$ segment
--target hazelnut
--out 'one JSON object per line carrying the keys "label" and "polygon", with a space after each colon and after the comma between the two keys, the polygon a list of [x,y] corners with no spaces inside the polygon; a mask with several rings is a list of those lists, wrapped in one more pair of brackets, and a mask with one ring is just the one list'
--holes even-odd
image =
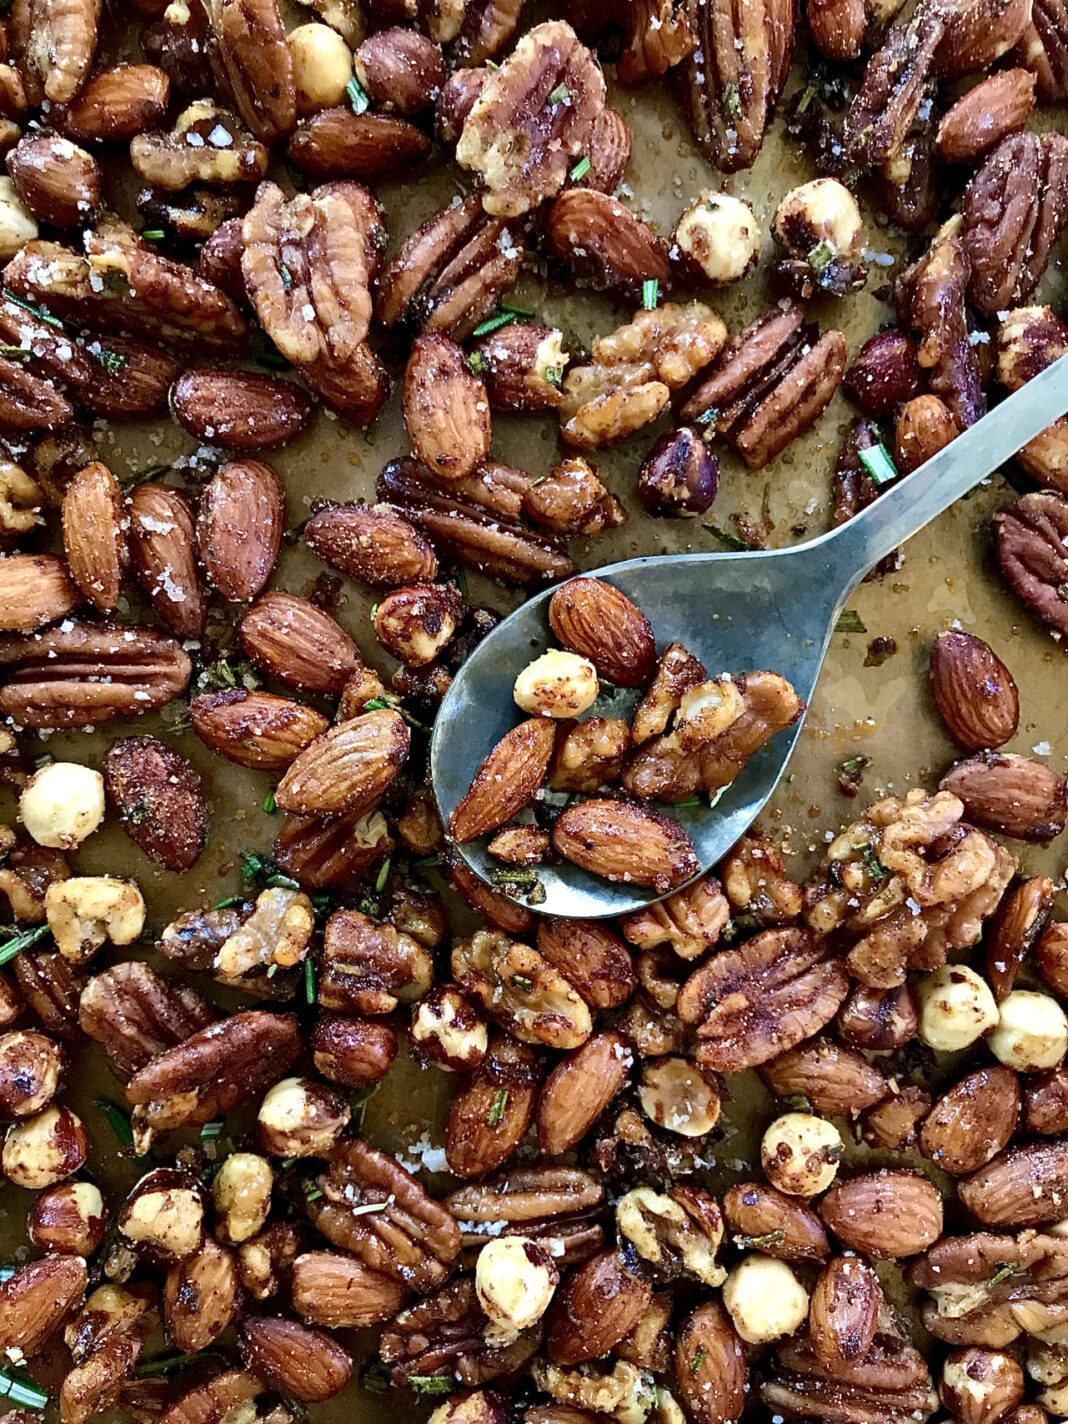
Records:
{"label": "hazelnut", "polygon": [[1051,1413],[1060,1417],[1068,1417],[1068,1353],[1063,1346],[1049,1345],[1033,1340],[1028,1347],[1027,1372],[1030,1377],[1043,1387],[1036,1400]]}
{"label": "hazelnut", "polygon": [[118,1214],[117,1229],[119,1242],[156,1265],[169,1265],[194,1253],[203,1240],[206,1194],[200,1181],[192,1173],[172,1168],[159,1168],[148,1172],[134,1186]]}
{"label": "hazelnut", "polygon": [[487,1243],[479,1253],[475,1273],[475,1288],[481,1308],[493,1323],[513,1336],[535,1324],[547,1310],[559,1280],[559,1273],[546,1249],[537,1242],[522,1236],[502,1236]]}
{"label": "hazelnut", "polygon": [[19,799],[19,814],[28,834],[41,846],[73,850],[98,828],[105,814],[104,780],[101,774],[92,768],[73,762],[52,762],[39,769],[26,785]]}
{"label": "hazelnut", "polygon": [[257,1120],[260,1144],[266,1154],[281,1157],[323,1156],[328,1152],[350,1121],[351,1111],[345,1100],[330,1087],[313,1079],[291,1076],[272,1086],[261,1104]]}
{"label": "hazelnut", "polygon": [[1014,990],[1000,1003],[997,1027],[989,1036],[988,1044],[995,1057],[1007,1066],[1021,1072],[1033,1072],[1058,1066],[1068,1050],[1068,1019],[1056,1000],[1044,993],[1025,990]]}
{"label": "hazelnut", "polygon": [[26,243],[38,238],[37,222],[17,193],[12,179],[5,175],[0,177],[0,259],[5,261],[13,257]]}
{"label": "hazelnut", "polygon": [[144,928],[146,909],[140,890],[134,883],[107,876],[74,877],[50,884],[45,897],[46,917],[59,951],[66,959],[79,964],[87,962],[108,940],[117,945],[129,944],[138,938]]}
{"label": "hazelnut", "polygon": [[452,640],[463,614],[463,601],[452,587],[425,584],[396,589],[383,595],[374,610],[373,620],[376,636],[384,649],[409,667],[422,667],[434,661]]}
{"label": "hazelnut", "polygon": [[989,985],[970,967],[963,965],[945,965],[924,976],[916,987],[919,1010],[918,1036],[928,1047],[941,1052],[958,1051],[968,1047],[997,1026],[999,1019],[998,1008]]}
{"label": "hazelnut", "polygon": [[512,1417],[511,1409],[501,1395],[480,1390],[455,1394],[444,1403],[438,1406],[429,1417],[427,1424],[506,1424]]}
{"label": "hazelnut", "polygon": [[761,242],[760,228],[752,211],[745,202],[726,193],[706,193],[681,215],[676,226],[672,253],[691,276],[702,277],[715,286],[725,285],[740,279],[758,260]]}
{"label": "hazelnut", "polygon": [[590,660],[569,651],[551,649],[527,665],[516,678],[513,691],[514,700],[521,709],[531,714],[557,718],[574,718],[589,709],[598,698],[599,684],[596,668]]}
{"label": "hazelnut", "polygon": [[707,1082],[696,1065],[684,1057],[671,1056],[654,1060],[644,1065],[638,1090],[639,1101],[645,1115],[660,1127],[686,1137],[699,1137],[711,1132],[720,1118],[721,1100],[715,1088]]}
{"label": "hazelnut", "polygon": [[939,1391],[941,1402],[961,1424],[993,1424],[1019,1403],[1024,1391],[1024,1377],[1022,1369],[1013,1357],[1000,1351],[976,1347],[955,1350],[945,1361]]}
{"label": "hazelnut", "polygon": [[293,59],[293,72],[298,108],[304,114],[345,103],[346,87],[353,78],[353,56],[342,36],[326,24],[312,22],[296,27],[287,36]]}
{"label": "hazelnut", "polygon": [[311,1038],[313,1061],[318,1072],[330,1082],[348,1088],[359,1088],[379,1080],[386,1074],[397,1053],[397,1035],[391,1024],[339,1014],[322,1013],[316,1021]]}
{"label": "hazelnut", "polygon": [[797,300],[808,300],[818,289],[841,297],[863,284],[866,274],[861,257],[864,240],[864,224],[858,205],[850,190],[834,178],[820,178],[799,186],[786,195],[775,214],[773,234],[786,250],[776,269],[776,277],[781,287]]}
{"label": "hazelnut", "polygon": [[750,1254],[729,1272],[723,1286],[723,1302],[739,1335],[749,1344],[764,1344],[793,1333],[808,1318],[809,1294],[785,1261],[761,1254]]}
{"label": "hazelnut", "polygon": [[99,1189],[90,1181],[61,1183],[41,1193],[35,1201],[28,1215],[28,1234],[33,1244],[41,1251],[92,1256],[103,1242],[106,1228],[106,1216],[103,1197]]}
{"label": "hazelnut", "polygon": [[66,1063],[65,1051],[52,1039],[37,1030],[23,1030],[0,1035],[0,1121],[6,1122],[31,1116],[43,1110],[55,1097]]}
{"label": "hazelnut", "polygon": [[650,450],[639,471],[637,486],[638,498],[644,509],[653,516],[676,517],[693,517],[705,512],[713,501],[718,485],[718,461],[697,429],[684,425],[663,435]]}
{"label": "hazelnut", "polygon": [[32,1190],[40,1190],[52,1186],[77,1172],[85,1164],[89,1149],[88,1135],[80,1119],[69,1109],[53,1104],[34,1116],[20,1121],[8,1128],[0,1158],[0,1169],[14,1184]]}
{"label": "hazelnut", "polygon": [[916,342],[906,333],[895,328],[877,332],[863,344],[851,366],[846,371],[842,386],[843,392],[870,418],[879,419],[891,414],[900,406],[921,394],[923,383]]}
{"label": "hazelnut", "polygon": [[410,1023],[409,1038],[414,1050],[437,1066],[451,1072],[471,1072],[482,1063],[488,1048],[488,1028],[464,993],[453,985],[438,985],[414,1009]]}
{"label": "hazelnut", "polygon": [[814,1196],[826,1190],[834,1180],[844,1147],[841,1137],[831,1122],[810,1113],[796,1112],[780,1116],[770,1124],[761,1141],[761,1159],[767,1179],[782,1192],[796,1196]]}
{"label": "hazelnut", "polygon": [[256,1235],[264,1226],[270,1209],[273,1184],[273,1170],[265,1157],[249,1152],[238,1152],[226,1157],[212,1184],[212,1197],[217,1219],[218,1234],[231,1244],[239,1244]]}
{"label": "hazelnut", "polygon": [[895,461],[900,473],[908,473],[916,469],[953,440],[959,432],[955,419],[946,404],[935,395],[920,395],[909,401],[898,412],[895,427]]}

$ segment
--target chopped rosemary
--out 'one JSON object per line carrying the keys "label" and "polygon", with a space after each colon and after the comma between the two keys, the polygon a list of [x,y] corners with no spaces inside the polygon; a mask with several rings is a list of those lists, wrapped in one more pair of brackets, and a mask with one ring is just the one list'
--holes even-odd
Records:
{"label": "chopped rosemary", "polygon": [[741,119],[744,114],[738,87],[732,83],[728,83],[723,86],[722,97],[724,108],[729,116],[736,121]]}
{"label": "chopped rosemary", "polygon": [[556,105],[566,102],[570,97],[569,90],[566,84],[561,83],[549,94],[548,99],[549,105]]}
{"label": "chopped rosemary", "polygon": [[8,1398],[15,1404],[42,1411],[48,1404],[48,1395],[30,1382],[18,1379],[5,1371],[0,1371],[0,1397]]}
{"label": "chopped rosemary", "polygon": [[358,1378],[358,1384],[364,1391],[374,1394],[382,1394],[386,1392],[390,1384],[390,1374],[387,1366],[380,1359],[376,1358],[367,1362],[360,1372]]}
{"label": "chopped rosemary", "polygon": [[738,1242],[747,1249],[762,1250],[780,1244],[785,1240],[786,1232],[782,1227],[755,1237],[746,1237]]}
{"label": "chopped rosemary", "polygon": [[987,1290],[995,1287],[1005,1280],[1010,1278],[1019,1272],[1021,1268],[1019,1264],[1015,1263],[1011,1263],[1002,1266],[990,1280],[986,1285]]}
{"label": "chopped rosemary", "polygon": [[40,321],[60,330],[66,330],[65,324],[59,319],[26,300],[14,294],[8,288],[0,289],[4,298],[32,314]]}
{"label": "chopped rosemary", "polygon": [[455,1386],[453,1381],[449,1376],[433,1375],[408,1375],[407,1382],[416,1393],[427,1395],[447,1395],[453,1393]]}
{"label": "chopped rosemary", "polygon": [[579,182],[589,173],[591,166],[591,161],[588,156],[584,156],[570,169],[570,179],[574,182]]}
{"label": "chopped rosemary", "polygon": [[872,848],[868,846],[862,851],[861,860],[870,877],[877,882],[882,881],[890,875],[891,871],[879,861]]}
{"label": "chopped rosemary", "polygon": [[834,250],[827,241],[819,241],[808,251],[806,260],[811,269],[817,273],[823,272],[830,264],[834,260],[835,254]]}
{"label": "chopped rosemary", "polygon": [[220,1135],[224,1125],[224,1120],[220,1118],[208,1122],[203,1125],[200,1130],[200,1139],[203,1141],[215,1141]]}
{"label": "chopped rosemary", "polygon": [[716,536],[727,547],[734,550],[745,551],[748,547],[745,542],[736,534],[729,530],[714,524],[706,523],[703,527]]}
{"label": "chopped rosemary", "polygon": [[266,814],[275,814],[277,809],[275,791],[272,787],[266,794],[261,807]]}
{"label": "chopped rosemary", "polygon": [[480,351],[471,353],[465,357],[465,364],[468,370],[473,374],[479,375],[485,370],[486,364],[485,359]]}
{"label": "chopped rosemary", "polygon": [[561,387],[563,379],[563,368],[555,366],[551,366],[546,368],[544,375],[546,383],[558,389]]}
{"label": "chopped rosemary", "polygon": [[486,1120],[488,1125],[492,1127],[498,1127],[503,1120],[508,1103],[509,1093],[507,1089],[499,1089],[495,1093],[488,1111]]}
{"label": "chopped rosemary", "polygon": [[51,933],[50,928],[47,923],[42,925],[26,928],[19,930],[9,939],[0,945],[0,965],[5,965],[15,958],[19,953],[37,943]]}
{"label": "chopped rosemary", "polygon": [[387,857],[383,862],[376,877],[375,884],[375,890],[376,894],[381,894],[385,887],[388,879],[391,867],[391,857]]}
{"label": "chopped rosemary", "polygon": [[883,485],[897,479],[900,473],[884,444],[881,442],[870,447],[859,449],[858,454],[861,462],[868,473],[877,485]]}
{"label": "chopped rosemary", "polygon": [[302,1178],[301,1185],[306,1201],[310,1203],[322,1198],[323,1192],[321,1188],[310,1178]]}
{"label": "chopped rosemary", "polygon": [[293,282],[292,275],[284,261],[278,260],[278,270],[282,281],[283,289],[287,292],[292,291]]}
{"label": "chopped rosemary", "polygon": [[708,426],[713,424],[718,420],[720,413],[719,409],[715,407],[710,407],[697,416],[695,423],[701,426]]}
{"label": "chopped rosemary", "polygon": [[13,361],[20,361],[29,359],[33,353],[28,349],[21,346],[0,346],[0,357]]}
{"label": "chopped rosemary", "polygon": [[655,279],[648,279],[643,281],[642,288],[642,305],[644,310],[654,310],[659,302],[659,282]]}
{"label": "chopped rosemary", "polygon": [[200,1363],[213,1359],[223,1358],[218,1351],[204,1350],[193,1353],[178,1353],[160,1356],[138,1363],[133,1372],[135,1378],[149,1378],[169,1375],[177,1372],[195,1363]]}
{"label": "chopped rosemary", "polygon": [[516,318],[514,313],[505,311],[498,311],[495,315],[482,322],[472,333],[474,337],[481,337],[492,333],[514,322]]}
{"label": "chopped rosemary", "polygon": [[525,975],[517,974],[511,975],[511,986],[522,992],[530,992],[533,988],[533,980]]}
{"label": "chopped rosemary", "polygon": [[126,368],[129,363],[129,359],[125,354],[105,348],[94,350],[90,347],[90,352],[97,361],[110,374],[117,374]]}
{"label": "chopped rosemary", "polygon": [[304,959],[303,972],[304,994],[306,1002],[310,1005],[316,1004],[317,992],[315,964],[311,956]]}
{"label": "chopped rosemary", "polygon": [[109,1098],[98,1098],[93,1100],[93,1105],[104,1113],[113,1132],[122,1145],[128,1148],[134,1148],[134,1135],[129,1117],[119,1105]]}
{"label": "chopped rosemary", "polygon": [[692,1374],[696,1375],[700,1370],[708,1354],[707,1350],[704,1346],[700,1346],[690,1361],[690,1370]]}
{"label": "chopped rosemary", "polygon": [[834,629],[835,633],[867,633],[867,628],[855,609],[845,609],[839,616]]}
{"label": "chopped rosemary", "polygon": [[354,76],[346,85],[346,93],[353,111],[357,116],[366,112],[370,106],[370,98]]}
{"label": "chopped rosemary", "polygon": [[151,229],[142,231],[141,235],[142,241],[159,241],[164,239],[165,233],[163,229]]}

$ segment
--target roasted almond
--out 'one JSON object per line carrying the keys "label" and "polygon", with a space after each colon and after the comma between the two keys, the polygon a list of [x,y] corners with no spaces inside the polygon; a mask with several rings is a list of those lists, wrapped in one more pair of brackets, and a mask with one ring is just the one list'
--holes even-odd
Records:
{"label": "roasted almond", "polygon": [[1043,842],[1051,840],[1063,831],[1068,813],[1068,783],[1045,763],[1014,754],[987,753],[958,762],[941,780],[940,789],[954,793],[964,802],[965,819],[986,829],[1028,841]]}
{"label": "roasted almond", "polygon": [[313,401],[303,387],[284,379],[246,371],[204,368],[185,372],[175,383],[171,392],[171,409],[178,422],[198,440],[246,453],[254,453],[282,446],[302,431],[311,419]]}
{"label": "roasted almond", "polygon": [[159,125],[166,113],[170,95],[170,80],[163,70],[152,65],[120,64],[100,71],[90,79],[62,113],[62,126],[69,135],[82,141],[123,141]]}
{"label": "roasted almond", "polygon": [[785,1052],[760,1068],[760,1074],[769,1090],[777,1097],[786,1098],[797,1095],[807,1098],[813,1111],[824,1116],[854,1115],[878,1102],[887,1095],[890,1086],[883,1074],[856,1051],[827,1041],[814,1041]]}
{"label": "roasted almond", "polygon": [[315,178],[372,178],[388,173],[406,170],[427,156],[431,147],[430,138],[420,129],[398,116],[373,113],[355,114],[348,105],[319,111],[300,124],[289,143],[288,156],[299,170]]}
{"label": "roasted almond", "polygon": [[34,1355],[83,1301],[87,1280],[86,1262],[78,1255],[51,1255],[17,1268],[9,1279],[0,1284],[0,1350],[6,1358],[20,1359]]}
{"label": "roasted almond", "polygon": [[194,542],[194,514],[188,499],[180,491],[150,481],[136,487],[130,498],[130,540],[132,564],[142,587],[163,620],[182,639],[199,639],[206,624],[206,603],[199,585]]}
{"label": "roasted almond", "polygon": [[1063,1218],[1068,1176],[1068,1139],[1049,1143],[1036,1143],[1006,1150],[959,1184],[959,1196],[966,1208],[984,1225],[1017,1229],[1058,1221]]}
{"label": "roasted almond", "polygon": [[404,421],[417,458],[437,476],[446,481],[466,479],[485,460],[489,452],[491,429],[489,400],[484,382],[466,366],[462,349],[449,338],[436,332],[419,336],[412,348],[405,374],[402,403]]}
{"label": "roasted almond", "polygon": [[246,1316],[238,1325],[238,1344],[245,1366],[274,1389],[301,1401],[321,1402],[339,1393],[352,1377],[353,1363],[349,1353],[329,1334],[286,1318],[277,1316]]}
{"label": "roasted almond", "polygon": [[619,590],[604,581],[590,578],[574,578],[555,591],[549,603],[549,619],[553,632],[567,648],[591,660],[602,678],[619,686],[642,687],[652,679],[656,661],[655,635],[645,615]]}
{"label": "roasted almond", "polygon": [[694,847],[682,827],[675,820],[646,806],[611,798],[590,799],[568,805],[555,822],[552,840],[556,852],[582,868],[610,880],[650,888],[663,895],[697,875],[700,867]]}
{"label": "roasted almond", "polygon": [[637,984],[631,952],[620,935],[605,922],[582,919],[539,917],[537,931],[538,950],[545,959],[568,978],[592,1009],[619,1008],[630,998]]}
{"label": "roasted almond", "polygon": [[401,1308],[410,1293],[405,1283],[372,1270],[357,1257],[338,1252],[312,1251],[299,1255],[292,1265],[291,1294],[293,1307],[305,1322],[331,1329],[360,1329],[388,1320]]}
{"label": "roasted almond", "polygon": [[281,544],[285,515],[285,496],[275,471],[261,461],[241,460],[222,465],[200,495],[196,530],[198,555],[212,585],[226,600],[247,602],[258,594],[273,572]]}
{"label": "roasted almond", "polygon": [[24,137],[6,157],[7,168],[19,198],[39,221],[58,227],[72,227],[85,224],[101,200],[102,175],[98,164],[90,154],[66,138],[53,134]]}
{"label": "roasted almond", "polygon": [[445,1153],[448,1167],[456,1176],[467,1179],[483,1176],[503,1164],[520,1145],[533,1119],[539,1075],[537,1060],[531,1049],[505,1034],[496,1034],[491,1038],[486,1058],[459,1090],[451,1105],[445,1136]]}
{"label": "roasted almond", "polygon": [[128,557],[128,517],[121,487],[109,468],[101,462],[93,462],[78,472],[67,487],[62,504],[62,527],[64,546],[71,575],[81,591],[102,614],[111,612],[118,601]]}
{"label": "roasted almond", "polygon": [[239,628],[242,645],[251,660],[271,676],[292,686],[316,693],[338,696],[348,681],[363,665],[353,641],[334,619],[305,599],[283,592],[272,592],[262,596],[242,618]]}
{"label": "roasted almond", "polygon": [[308,745],[328,730],[329,722],[324,716],[306,704],[258,690],[229,689],[195,697],[190,706],[190,715],[195,733],[217,754],[235,763],[267,771],[283,772]]}
{"label": "roasted almond", "polygon": [[470,788],[454,809],[449,822],[449,832],[461,844],[489,833],[507,822],[529,803],[545,778],[555,739],[555,727],[549,718],[531,718],[512,729],[500,740],[478,767]]}
{"label": "roasted almond", "polygon": [[985,968],[988,981],[999,1003],[1011,993],[1021,968],[1048,923],[1057,891],[1053,882],[1047,876],[1034,876],[1019,884],[1002,899],[986,938]]}
{"label": "roasted almond", "polygon": [[164,1315],[169,1336],[179,1350],[191,1354],[209,1347],[228,1327],[236,1314],[240,1293],[240,1285],[234,1252],[207,1236],[198,1250],[173,1266],[167,1274],[163,1291]]}
{"label": "roasted almond", "polygon": [[885,1170],[860,1175],[833,1187],[820,1202],[820,1214],[826,1226],[848,1246],[877,1258],[897,1259],[919,1253],[935,1242],[943,1231],[943,1201],[936,1187],[925,1178],[914,1172]]}
{"label": "roasted almond", "polygon": [[29,632],[66,616],[81,602],[80,594],[71,577],[66,563],[55,555],[15,553],[0,557],[0,632]]}
{"label": "roasted almond", "polygon": [[836,1256],[821,1271],[810,1300],[809,1332],[816,1355],[829,1370],[866,1356],[872,1344],[884,1299],[882,1289],[874,1270],[858,1257]]}
{"label": "roasted almond", "polygon": [[276,790],[276,801],[279,808],[303,815],[336,816],[348,813],[362,814],[372,807],[399,772],[407,757],[410,739],[406,724],[396,712],[385,709],[365,714],[336,726],[317,739],[295,759]]}
{"label": "roasted almond", "polygon": [[592,1036],[582,1045],[565,1056],[551,1072],[544,1085],[538,1101],[537,1122],[539,1146],[548,1156],[558,1156],[578,1143],[627,1081],[633,1057],[630,1047],[619,1034],[609,1030]]}
{"label": "roasted almond", "polygon": [[190,869],[197,861],[206,841],[207,816],[200,775],[178,751],[152,736],[134,736],[113,741],[104,759],[105,790],[128,835],[146,854],[176,874]]}
{"label": "roasted almond", "polygon": [[627,1270],[618,1250],[606,1250],[567,1274],[556,1294],[548,1313],[546,1343],[550,1358],[558,1364],[569,1366],[581,1364],[603,1357],[638,1325],[652,1298],[651,1286]]}
{"label": "roasted almond", "polygon": [[989,75],[956,101],[942,117],[935,136],[935,146],[940,159],[950,163],[971,163],[998,144],[1006,135],[1023,127],[1035,103],[1035,75],[1022,68],[1011,68]]}
{"label": "roasted almond", "polygon": [[643,282],[655,280],[667,286],[671,273],[666,244],[622,203],[608,194],[588,187],[574,187],[558,196],[549,208],[547,232],[549,247],[554,256],[566,264],[576,276],[598,289],[641,290]]}
{"label": "roasted almond", "polygon": [[387,588],[432,581],[437,572],[437,559],[433,549],[424,536],[400,514],[387,505],[340,504],[327,507],[314,514],[305,527],[304,538],[312,552],[336,569],[375,587]]}
{"label": "roasted almond", "polygon": [[967,1075],[939,1098],[924,1121],[918,1138],[921,1151],[941,1169],[954,1176],[977,1171],[1006,1146],[1015,1131],[1021,1108],[1020,1088],[1016,1074],[1005,1066],[983,1067]]}
{"label": "roasted almond", "polygon": [[739,1248],[756,1249],[781,1259],[802,1261],[826,1259],[830,1249],[823,1226],[815,1212],[802,1200],[787,1195],[764,1183],[748,1182],[735,1185],[728,1190],[723,1199],[724,1216]]}
{"label": "roasted almond", "polygon": [[939,636],[932,647],[929,672],[932,695],[949,736],[967,751],[979,751],[999,747],[1016,734],[1019,717],[1019,699],[1016,685],[1007,668],[983,640],[966,632],[948,631]]}
{"label": "roasted almond", "polygon": [[674,1369],[677,1392],[689,1418],[695,1424],[727,1424],[740,1418],[745,1404],[748,1373],[744,1348],[727,1312],[718,1300],[712,1299],[699,1306],[684,1319],[679,1329],[675,1349]]}

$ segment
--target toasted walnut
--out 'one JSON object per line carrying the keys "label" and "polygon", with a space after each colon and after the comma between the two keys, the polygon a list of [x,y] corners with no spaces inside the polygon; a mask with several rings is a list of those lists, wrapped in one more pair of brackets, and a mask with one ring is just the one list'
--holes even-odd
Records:
{"label": "toasted walnut", "polygon": [[663,1280],[695,1279],[714,1289],[723,1283],[727,1272],[715,1259],[723,1234],[723,1220],[715,1199],[698,1188],[675,1188],[664,1195],[646,1186],[628,1191],[616,1205],[616,1220],[618,1232]]}
{"label": "toasted walnut", "polygon": [[562,401],[559,408],[562,438],[569,446],[579,449],[595,449],[627,437],[659,417],[670,404],[670,387],[655,378],[650,363],[612,365],[611,367],[588,365],[572,367],[564,380]]}
{"label": "toasted walnut", "polygon": [[903,982],[909,969],[931,969],[944,964],[949,950],[970,946],[978,939],[983,921],[994,912],[1015,869],[1014,858],[983,834],[960,825],[964,805],[954,795],[913,790],[903,798],[888,798],[873,805],[865,816],[846,829],[829,847],[820,876],[805,890],[805,918],[819,934],[841,928],[854,940],[846,961],[852,973],[870,987],[890,988]]}
{"label": "toasted walnut", "polygon": [[377,924],[358,911],[342,910],[332,915],[326,926],[320,963],[319,1002],[324,1008],[345,1012],[352,1011],[369,1014],[387,1014],[401,1003],[412,1003],[427,992],[433,980],[433,962],[425,947],[415,938],[389,924]]}
{"label": "toasted walnut", "polygon": [[618,782],[631,741],[630,730],[624,720],[615,718],[590,717],[573,724],[564,723],[558,736],[549,770],[549,785],[556,791],[593,792],[602,786]]}
{"label": "toasted walnut", "polygon": [[[221,981],[240,985],[252,977],[271,974],[279,969],[290,969],[301,963],[307,952],[314,927],[314,912],[309,897],[302,892],[281,888],[270,888],[258,895],[252,912],[219,944],[212,966]],[[172,924],[164,933],[165,938],[175,929]]]}
{"label": "toasted walnut", "polygon": [[480,931],[468,940],[459,942],[452,951],[452,973],[458,984],[479,999],[489,1016],[522,1041],[561,1049],[576,1048],[588,1038],[593,1026],[589,1008],[568,981],[536,950],[499,932]]}
{"label": "toasted walnut", "polygon": [[45,897],[46,915],[58,949],[67,958],[77,964],[88,962],[107,941],[120,945],[132,943],[141,933],[145,920],[145,903],[137,886],[129,882],[103,876],[71,877],[51,885]]}
{"label": "toasted walnut", "polygon": [[564,460],[545,477],[534,482],[523,494],[523,512],[530,519],[557,533],[594,535],[622,524],[627,516],[623,506],[602,483],[590,463],[582,457],[574,456]]}
{"label": "toasted walnut", "polygon": [[708,875],[685,889],[641,910],[635,911],[623,918],[621,927],[627,940],[640,948],[647,949],[666,944],[682,959],[694,959],[715,945],[729,918],[729,908],[718,880]]}
{"label": "toasted walnut", "polygon": [[801,913],[802,899],[799,886],[787,877],[781,855],[769,841],[755,836],[745,836],[732,850],[721,865],[723,888],[733,911],[755,916],[761,924],[785,923],[794,920]]}
{"label": "toasted walnut", "polygon": [[630,322],[610,334],[595,341],[592,354],[595,364],[606,367],[637,364],[651,366],[654,377],[674,390],[681,389],[719,354],[727,339],[727,326],[713,309],[700,302],[692,302],[685,306],[669,301],[650,310],[639,311]]}
{"label": "toasted walnut", "polygon": [[605,1362],[600,1366],[567,1369],[540,1357],[533,1364],[531,1374],[537,1387],[562,1405],[568,1406],[584,1420],[593,1415],[606,1415],[614,1418],[621,1424],[641,1424],[650,1413],[656,1394],[651,1377],[627,1361]]}
{"label": "toasted walnut", "polygon": [[82,1309],[66,1328],[65,1339],[75,1363],[63,1382],[60,1397],[60,1416],[65,1424],[85,1424],[91,1416],[114,1406],[126,1381],[131,1374],[157,1318],[155,1290],[150,1286],[141,1285],[127,1289],[114,1285],[101,1285],[89,1296]]}
{"label": "toasted walnut", "polygon": [[246,133],[235,117],[209,100],[200,100],[180,112],[170,134],[146,133],[135,136],[130,143],[131,161],[139,176],[155,187],[176,193],[194,183],[223,186],[259,180],[266,175],[268,150]]}
{"label": "toasted walnut", "polygon": [[41,490],[35,481],[18,465],[7,459],[0,459],[0,529],[7,536],[22,536],[35,527],[43,498]]}
{"label": "toasted walnut", "polygon": [[[1010,390],[1017,390],[1029,379],[1068,350],[1068,329],[1049,307],[1038,306],[1019,309],[1003,314],[998,333],[998,379]],[[1016,457],[1027,474],[1046,487],[1063,493],[1068,492],[1068,421],[1063,416],[1022,449]]]}

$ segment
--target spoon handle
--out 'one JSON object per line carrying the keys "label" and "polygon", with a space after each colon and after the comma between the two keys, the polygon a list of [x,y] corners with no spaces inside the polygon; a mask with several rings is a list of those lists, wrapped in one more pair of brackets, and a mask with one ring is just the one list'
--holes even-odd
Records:
{"label": "spoon handle", "polygon": [[843,579],[842,600],[855,588],[869,569],[1000,467],[1038,434],[1068,411],[1068,355],[1064,355],[848,522],[811,542],[826,549]]}

